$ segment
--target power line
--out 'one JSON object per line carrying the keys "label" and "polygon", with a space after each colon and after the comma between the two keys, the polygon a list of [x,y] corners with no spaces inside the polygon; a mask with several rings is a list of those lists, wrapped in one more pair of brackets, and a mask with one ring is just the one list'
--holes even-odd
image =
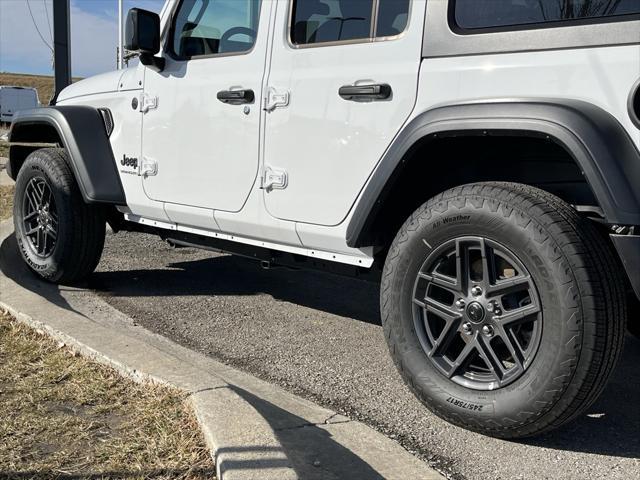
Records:
{"label": "power line", "polygon": [[29,0],[26,0],[26,1],[31,18],[37,32],[41,39],[49,49],[53,52],[53,48],[52,47],[45,39],[41,33],[36,22],[32,11],[30,5]]}
{"label": "power line", "polygon": [[43,4],[46,16],[47,21],[47,25],[49,30],[51,42],[53,42],[53,36],[50,19],[48,12],[47,4],[47,0],[43,0]]}

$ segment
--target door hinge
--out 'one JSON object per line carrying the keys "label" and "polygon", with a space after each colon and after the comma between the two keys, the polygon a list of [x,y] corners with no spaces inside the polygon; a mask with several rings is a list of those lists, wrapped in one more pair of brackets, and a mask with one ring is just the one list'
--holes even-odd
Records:
{"label": "door hinge", "polygon": [[141,113],[147,113],[151,109],[157,108],[158,102],[158,97],[150,95],[146,93],[141,94],[140,109]]}
{"label": "door hinge", "polygon": [[288,184],[288,177],[287,172],[283,170],[277,169],[267,166],[264,171],[262,178],[262,183],[260,188],[269,191],[275,189],[285,189]]}
{"label": "door hinge", "polygon": [[157,175],[158,169],[157,161],[144,156],[141,163],[140,171],[140,175],[144,177],[153,176]]}
{"label": "door hinge", "polygon": [[269,112],[273,112],[276,108],[280,108],[285,107],[289,105],[290,97],[289,91],[285,91],[279,92],[275,87],[269,87],[266,94],[265,98],[265,102],[264,111]]}

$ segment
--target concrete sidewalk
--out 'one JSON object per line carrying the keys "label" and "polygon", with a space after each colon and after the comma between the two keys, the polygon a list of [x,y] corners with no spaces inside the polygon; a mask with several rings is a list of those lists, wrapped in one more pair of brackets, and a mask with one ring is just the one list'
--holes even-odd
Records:
{"label": "concrete sidewalk", "polygon": [[44,331],[73,348],[138,380],[151,380],[173,385],[190,393],[190,398],[216,462],[219,479],[228,479],[439,479],[443,477],[392,440],[365,425],[289,393],[277,387],[171,342],[136,325],[134,320],[116,310],[97,297],[78,289],[56,286],[39,281],[26,268],[18,255],[10,221],[0,223],[0,305],[5,307],[20,320]]}

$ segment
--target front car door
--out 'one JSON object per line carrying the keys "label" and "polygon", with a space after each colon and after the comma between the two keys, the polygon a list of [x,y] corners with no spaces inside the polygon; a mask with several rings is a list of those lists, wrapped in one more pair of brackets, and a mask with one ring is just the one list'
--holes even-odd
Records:
{"label": "front car door", "polygon": [[281,0],[278,5],[273,51],[268,81],[270,95],[265,132],[265,178],[277,180],[274,185],[264,189],[266,207],[271,215],[283,219],[328,226],[338,225],[344,220],[366,181],[385,151],[412,111],[416,100],[425,13],[425,0]]}
{"label": "front car door", "polygon": [[235,212],[241,210],[257,177],[259,157],[259,134],[261,89],[265,68],[270,10],[272,2],[256,0],[181,0],[176,3],[164,44],[165,67],[160,73],[148,68],[146,72],[142,107],[144,112],[142,169],[144,190],[151,199],[176,204]]}

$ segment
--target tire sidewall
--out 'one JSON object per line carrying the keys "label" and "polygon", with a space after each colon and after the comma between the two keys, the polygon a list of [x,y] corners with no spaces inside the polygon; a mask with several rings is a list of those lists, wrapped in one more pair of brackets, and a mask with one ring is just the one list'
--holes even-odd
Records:
{"label": "tire sidewall", "polygon": [[[64,273],[60,268],[61,262],[70,246],[70,235],[72,235],[72,209],[70,208],[71,194],[69,187],[61,182],[60,177],[49,161],[45,153],[37,151],[29,156],[20,170],[16,183],[14,210],[14,226],[18,248],[27,265],[36,273],[46,279],[54,281]],[[34,252],[26,233],[22,219],[24,214],[24,201],[25,191],[30,181],[35,178],[43,178],[51,189],[58,216],[58,226],[56,242],[52,254],[45,258],[40,257]]]}
{"label": "tire sidewall", "polygon": [[[391,298],[383,302],[383,309],[391,309],[383,316],[391,347],[398,350],[396,361],[402,361],[401,369],[416,393],[433,411],[451,421],[469,427],[500,429],[509,424],[524,425],[545,414],[560,398],[576,368],[583,339],[579,297],[570,266],[554,240],[534,218],[505,205],[479,198],[476,203],[462,200],[458,206],[450,208],[451,202],[444,202],[425,210],[426,214],[411,220],[404,230],[405,239],[397,238],[395,242],[402,245],[392,263],[384,268],[392,270],[388,292]],[[541,302],[543,322],[541,340],[533,362],[521,377],[504,387],[493,391],[482,391],[466,388],[448,379],[431,363],[421,346],[414,328],[412,300],[415,278],[433,248],[447,241],[462,236],[480,236],[497,242],[509,249],[527,268],[533,279]]]}

